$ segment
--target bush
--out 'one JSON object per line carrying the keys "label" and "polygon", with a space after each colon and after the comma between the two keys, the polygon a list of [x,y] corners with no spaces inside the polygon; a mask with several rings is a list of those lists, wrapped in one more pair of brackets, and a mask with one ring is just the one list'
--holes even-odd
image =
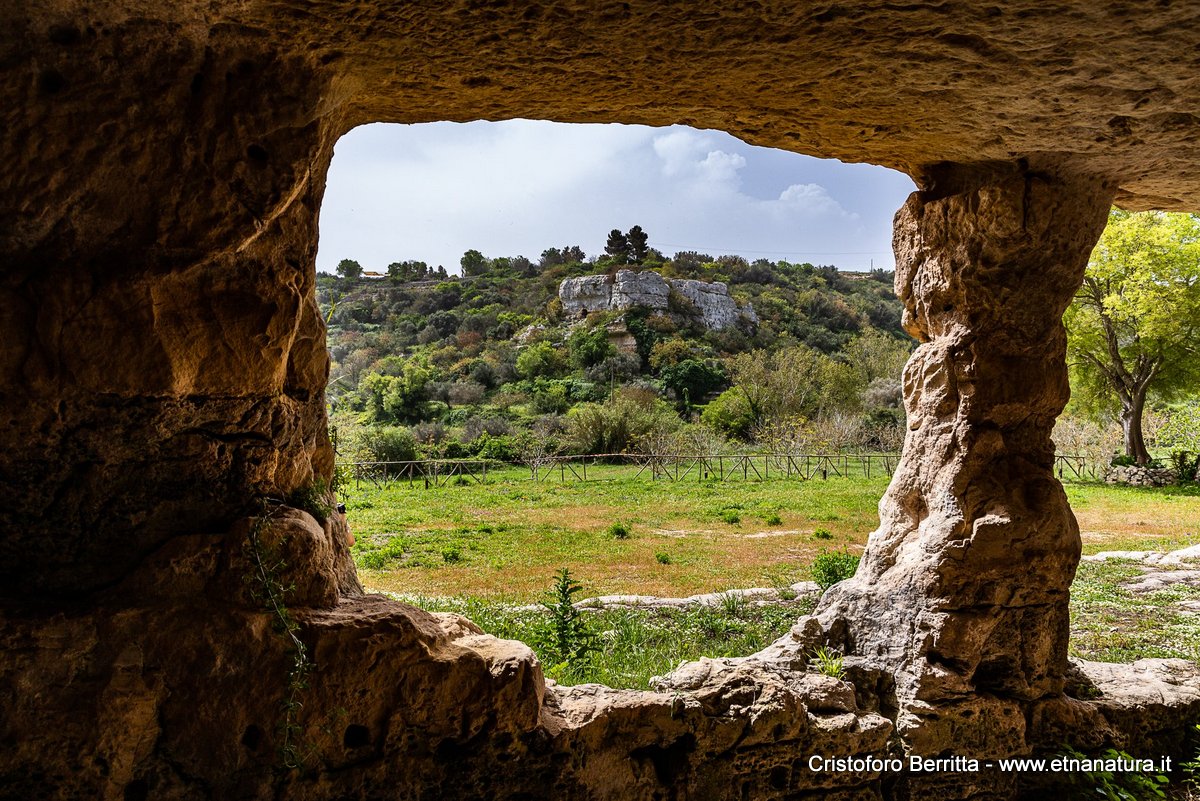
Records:
{"label": "bush", "polygon": [[833,535],[829,530],[822,528],[818,528],[813,533],[813,538],[818,539],[827,540],[832,539]]}
{"label": "bush", "polygon": [[442,551],[442,555],[444,562],[452,564],[457,563],[462,561],[462,554],[460,549],[456,546],[450,546]]}
{"label": "bush", "polygon": [[631,529],[626,523],[620,522],[615,522],[607,528],[607,533],[617,539],[627,539],[631,534]]}
{"label": "bush", "polygon": [[731,525],[740,523],[741,518],[738,512],[732,509],[725,509],[718,512],[718,517],[724,522]]}
{"label": "bush", "polygon": [[770,526],[776,526],[781,525],[783,521],[778,513],[771,513],[763,517],[764,524]]}
{"label": "bush", "polygon": [[361,442],[371,461],[411,461],[417,458],[415,439],[409,431],[403,428],[394,426],[368,426],[362,431]]}
{"label": "bush", "polygon": [[658,552],[654,555],[658,563],[664,565],[668,565],[672,563],[672,560],[669,554],[665,552]]}
{"label": "bush", "polygon": [[624,390],[617,393],[613,400],[605,404],[582,404],[574,408],[569,415],[569,437],[577,453],[618,453],[630,451],[637,443],[659,438],[680,429],[681,422],[671,407],[660,399],[646,393],[636,393]]}
{"label": "bush", "polygon": [[747,439],[755,422],[754,415],[744,393],[739,388],[730,388],[706,405],[701,416],[702,422],[726,436]]}
{"label": "bush", "polygon": [[552,378],[564,374],[567,369],[567,360],[564,355],[547,342],[539,342],[522,350],[516,361],[516,369],[524,377],[530,378],[538,376]]}
{"label": "bush", "polygon": [[813,579],[824,592],[835,584],[853,576],[857,569],[860,557],[843,550],[841,551],[822,551],[815,559],[811,568]]}

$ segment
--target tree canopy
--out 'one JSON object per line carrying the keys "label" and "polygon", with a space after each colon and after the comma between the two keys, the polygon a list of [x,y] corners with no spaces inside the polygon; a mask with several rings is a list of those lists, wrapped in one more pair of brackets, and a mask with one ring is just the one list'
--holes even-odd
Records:
{"label": "tree canopy", "polygon": [[1089,261],[1083,285],[1064,318],[1069,334],[1069,355],[1079,397],[1075,403],[1099,411],[1117,409],[1124,433],[1126,455],[1143,464],[1150,460],[1142,430],[1142,415],[1149,395],[1166,401],[1200,386],[1200,341],[1196,340],[1200,323],[1200,219],[1196,215],[1158,212],[1132,213],[1115,209]]}

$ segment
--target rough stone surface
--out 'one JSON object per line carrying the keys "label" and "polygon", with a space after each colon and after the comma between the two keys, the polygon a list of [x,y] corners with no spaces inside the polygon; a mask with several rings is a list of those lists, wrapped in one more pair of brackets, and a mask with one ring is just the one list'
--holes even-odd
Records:
{"label": "rough stone surface", "polygon": [[[1048,469],[1048,426],[1065,398],[1059,317],[1112,197],[1132,208],[1200,209],[1200,119],[1196,114],[1200,6],[1176,2],[1138,13],[1119,5],[1069,0],[1051,7],[1009,0],[985,4],[618,3],[156,2],[0,1],[0,411],[0,795],[22,798],[427,798],[734,799],[930,797],[858,776],[805,774],[803,754],[879,751],[895,727],[912,743],[946,737],[989,754],[1039,743],[1032,713],[1039,703],[1096,719],[1064,696],[1064,595],[1079,548],[1068,509]],[[514,118],[716,127],[758,144],[904,169],[922,188],[898,218],[899,282],[912,328],[926,339],[905,376],[913,429],[859,579],[834,591],[800,634],[847,645],[857,711],[842,688],[808,678],[801,641],[790,639],[755,660],[685,670],[668,694],[545,686],[528,648],[487,638],[463,620],[359,595],[341,521],[324,524],[283,507],[268,545],[284,557],[288,598],[315,664],[295,731],[308,771],[277,771],[289,652],[246,586],[248,515],[333,474],[322,399],[329,365],[313,289],[317,214],[336,138],[360,123]],[[1158,670],[1135,672],[1104,718],[1118,731],[1137,731],[1182,702],[1145,704],[1134,691]],[[1012,787],[959,780],[936,796],[1002,797]]]}
{"label": "rough stone surface", "polygon": [[830,588],[813,617],[797,626],[794,635],[803,642],[832,644],[894,671],[901,734],[919,753],[935,743],[959,743],[975,752],[996,755],[1025,750],[1023,704],[1061,693],[1067,656],[1068,592],[1080,554],[1079,531],[1054,473],[1050,431],[1068,396],[1061,315],[1081,279],[1089,248],[1104,225],[1111,191],[1099,180],[1028,171],[958,177],[966,181],[945,194],[914,194],[896,216],[897,292],[905,305],[904,328],[921,343],[905,369],[904,387],[909,426],[902,460],[880,505],[881,525],[870,537],[856,577]]}
{"label": "rough stone surface", "polygon": [[581,318],[592,312],[628,309],[638,307],[664,312],[671,307],[671,292],[676,293],[697,317],[703,326],[709,329],[718,330],[734,326],[740,322],[757,323],[757,317],[750,305],[739,307],[729,294],[727,285],[720,282],[708,282],[686,279],[665,279],[654,271],[619,270],[614,276],[598,275],[564,279],[559,288],[559,299],[568,318]]}

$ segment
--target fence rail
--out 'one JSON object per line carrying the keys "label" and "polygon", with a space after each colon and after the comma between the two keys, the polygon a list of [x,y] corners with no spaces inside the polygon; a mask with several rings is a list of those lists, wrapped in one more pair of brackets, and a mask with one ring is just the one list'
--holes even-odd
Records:
{"label": "fence rail", "polygon": [[[668,481],[762,481],[774,479],[812,480],[833,477],[870,477],[893,474],[900,460],[899,454],[649,454],[622,453],[539,457],[523,463],[533,482],[611,480],[619,477],[628,478],[629,469],[637,469],[632,477]],[[366,483],[379,487],[389,484],[406,483],[412,487],[435,488],[452,484],[475,484],[487,482],[489,473],[512,465],[502,461],[482,459],[433,459],[408,461],[339,463],[339,469],[345,471],[343,479],[352,481],[357,489]],[[1104,466],[1083,456],[1059,454],[1055,458],[1054,472],[1061,480],[1098,480],[1104,478]]]}

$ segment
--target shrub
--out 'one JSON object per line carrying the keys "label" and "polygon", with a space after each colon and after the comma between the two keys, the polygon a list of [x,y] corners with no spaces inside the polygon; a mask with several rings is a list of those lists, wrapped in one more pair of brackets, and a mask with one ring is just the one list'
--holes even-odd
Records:
{"label": "shrub", "polygon": [[1170,453],[1171,464],[1176,476],[1177,484],[1186,484],[1195,480],[1200,469],[1200,454],[1194,454],[1190,452],[1181,450]]}
{"label": "shrub", "polygon": [[361,432],[361,442],[371,461],[411,461],[416,459],[416,441],[412,434],[404,428],[393,426],[368,426]]}
{"label": "shrub", "polygon": [[813,579],[824,592],[835,584],[853,576],[858,566],[860,557],[843,549],[839,551],[822,551],[815,559],[811,568]]}
{"label": "shrub", "polygon": [[654,396],[622,390],[607,404],[586,403],[575,407],[569,415],[569,435],[575,450],[580,453],[617,453],[627,451],[637,443],[679,430],[681,422],[669,405]]}
{"label": "shrub", "polygon": [[703,423],[727,436],[747,439],[755,421],[755,417],[743,391],[735,387],[727,390],[705,406],[701,416]]}
{"label": "shrub", "polygon": [[444,562],[454,564],[462,561],[462,554],[460,549],[456,546],[450,546],[442,551],[442,555]]}
{"label": "shrub", "polygon": [[672,563],[672,559],[668,553],[659,551],[654,555],[658,563],[664,565],[668,565]]}
{"label": "shrub", "polygon": [[813,537],[816,539],[827,540],[832,539],[833,536],[831,532],[823,528],[818,528],[813,533]]}
{"label": "shrub", "polygon": [[738,512],[732,509],[725,509],[718,512],[718,517],[724,522],[731,525],[740,523],[741,518]]}
{"label": "shrub", "polygon": [[611,524],[607,529],[607,533],[617,539],[626,539],[630,537],[631,533],[631,529],[626,523],[617,521]]}
{"label": "shrub", "polygon": [[778,513],[771,513],[763,517],[764,524],[771,526],[776,526],[781,525],[783,521]]}
{"label": "shrub", "polygon": [[548,342],[540,342],[529,346],[522,350],[516,361],[516,369],[523,377],[534,377],[541,376],[553,378],[563,374],[567,369],[567,358]]}
{"label": "shrub", "polygon": [[327,484],[323,479],[316,479],[312,484],[296,488],[287,496],[286,501],[289,506],[306,511],[323,525],[328,519],[333,510],[333,500]]}

